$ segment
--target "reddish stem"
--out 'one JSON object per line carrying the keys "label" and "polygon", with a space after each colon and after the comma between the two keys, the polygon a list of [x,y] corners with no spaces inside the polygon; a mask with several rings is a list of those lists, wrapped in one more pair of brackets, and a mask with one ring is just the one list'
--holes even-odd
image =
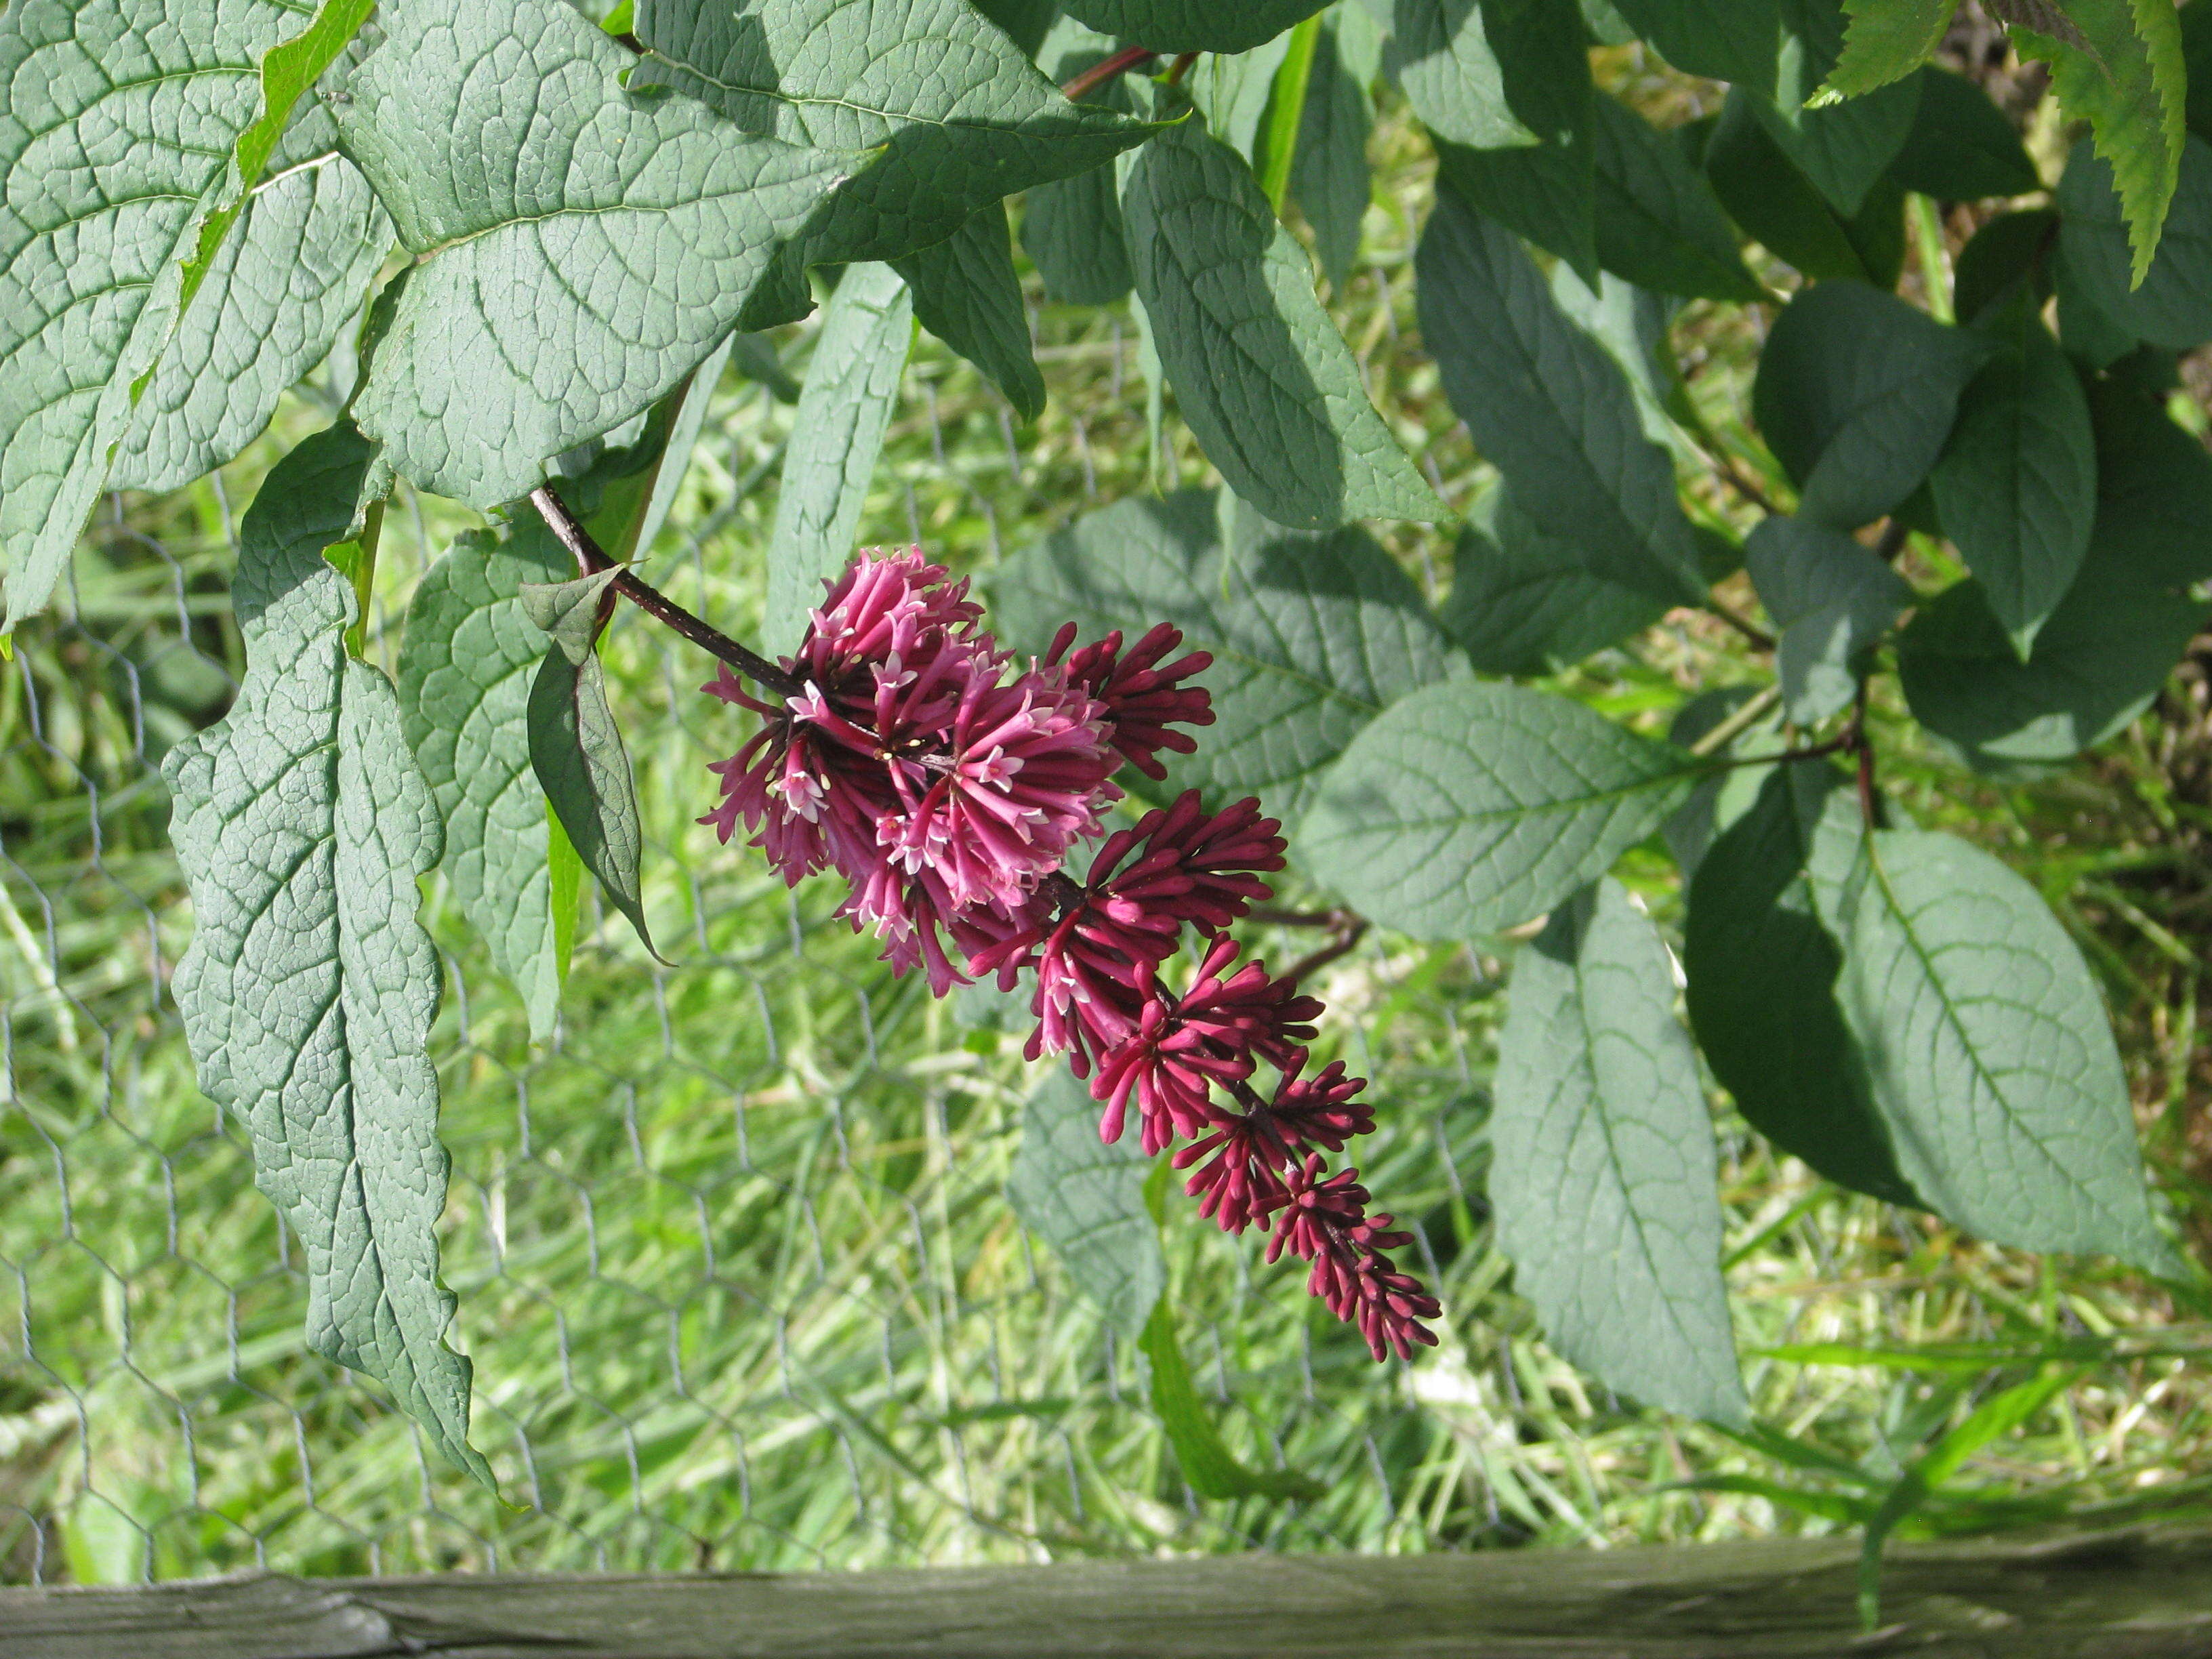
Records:
{"label": "reddish stem", "polygon": [[1072,101],[1078,100],[1100,86],[1157,57],[1152,50],[1139,46],[1122,49],[1070,79],[1060,88],[1064,96]]}

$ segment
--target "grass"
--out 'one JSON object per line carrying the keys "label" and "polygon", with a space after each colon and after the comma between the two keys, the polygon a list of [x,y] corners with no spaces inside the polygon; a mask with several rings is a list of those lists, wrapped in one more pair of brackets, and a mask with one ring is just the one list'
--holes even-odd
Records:
{"label": "grass", "polygon": [[[733,732],[694,688],[704,665],[626,614],[609,647],[651,837],[647,898],[670,969],[594,913],[555,1042],[533,1050],[519,1007],[434,884],[426,911],[449,973],[436,1042],[455,1178],[442,1237],[478,1390],[475,1430],[508,1504],[439,1465],[372,1389],[304,1351],[297,1248],[254,1190],[244,1136],[199,1097],[164,984],[190,927],[166,836],[158,755],[227,701],[237,648],[222,598],[239,511],[277,450],[272,438],[210,483],[104,514],[55,617],[27,630],[0,692],[0,1570],[9,1578],[125,1580],[260,1566],[321,1574],[472,1568],[793,1568],[1269,1547],[1401,1550],[1700,1539],[1848,1525],[1980,1402],[2058,1364],[2079,1376],[1977,1453],[1902,1532],[2135,1514],[2202,1502],[2208,1459],[2208,1313],[2112,1265],[2000,1251],[1831,1188],[1766,1149],[1718,1102],[1730,1288],[1760,1432],[1748,1443],[1624,1406],[1549,1354],[1488,1237],[1485,1092],[1506,975],[1497,940],[1436,948],[1380,936],[1325,971],[1328,1034],[1388,1106],[1361,1162],[1366,1182],[1420,1230],[1417,1253],[1446,1301],[1443,1346],[1412,1367],[1376,1367],[1283,1268],[1171,1206],[1168,1235],[1179,1340],[1237,1455],[1318,1480],[1318,1500],[1201,1502],[1186,1488],[1146,1406],[1141,1370],[1016,1223],[1001,1194],[1029,1073],[1011,1040],[890,979],[812,885],[794,894],[691,824]],[[2005,786],[1972,778],[1926,750],[1884,681],[1874,709],[1888,786],[1907,811],[1992,845],[2040,884],[2091,951],[2118,1011],[2154,1171],[2193,1239],[2212,1240],[2212,1081],[2197,1001],[2211,924],[2212,753],[2200,659],[2156,714],[2077,768]],[[1204,469],[1175,420],[1151,454],[1133,327],[1109,314],[1042,307],[1038,329],[1052,408],[1026,433],[967,368],[925,339],[910,368],[862,530],[984,568],[1079,511]],[[1377,134],[1382,182],[1361,271],[1334,304],[1383,409],[1449,501],[1464,505],[1486,479],[1417,345],[1407,258],[1426,163],[1402,122]],[[787,408],[732,380],[649,574],[735,632],[754,618]],[[1683,611],[1560,682],[1594,706],[1656,731],[1691,693],[1759,672],[1717,618]],[[1778,483],[1743,421],[1753,315],[1692,306],[1674,330],[1705,420],[1754,474]],[[387,519],[372,645],[388,662],[409,586],[463,518],[406,495]],[[1408,525],[1389,544],[1433,593],[1449,579],[1448,541]],[[1646,848],[1624,867],[1663,924],[1680,921],[1671,865]],[[1742,526],[1741,501],[1700,484],[1701,511]],[[309,396],[279,418],[288,439],[326,418]],[[811,325],[782,331],[785,360],[803,364]]]}

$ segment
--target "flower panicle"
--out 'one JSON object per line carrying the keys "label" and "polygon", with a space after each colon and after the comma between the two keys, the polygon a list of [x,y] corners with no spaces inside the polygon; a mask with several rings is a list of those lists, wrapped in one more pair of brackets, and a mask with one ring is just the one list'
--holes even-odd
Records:
{"label": "flower panicle", "polygon": [[[1060,1053],[1101,1105],[1100,1134],[1110,1143],[1134,1127],[1147,1157],[1170,1150],[1203,1215],[1233,1232],[1267,1226],[1270,1261],[1286,1253],[1312,1264],[1308,1287],[1362,1334],[1377,1358],[1435,1340],[1422,1323],[1438,1306],[1386,1253],[1410,1241],[1385,1214],[1370,1216],[1355,1170],[1328,1175],[1323,1157],[1374,1128],[1373,1110],[1340,1061],[1307,1069],[1322,1004],[1243,951],[1227,931],[1273,895],[1268,877],[1285,866],[1280,826],[1249,798],[1210,815],[1193,789],[1109,835],[1103,815],[1122,795],[1112,775],[1124,765],[1163,781],[1162,751],[1188,755],[1214,714],[1198,676],[1212,660],[1164,623],[1127,645],[1120,631],[1079,647],[1073,623],[1026,666],[997,644],[967,587],[915,549],[859,556],[829,587],[797,650],[779,665],[797,690],[775,702],[750,693],[726,666],[704,691],[760,717],[761,727],[730,759],[714,764],[721,798],[702,818],[726,843],[743,828],[789,883],[834,868],[849,888],[838,915],[879,938],[895,972],[921,969],[939,996],[975,975],[1011,989],[1032,975],[1030,1058]],[[1188,927],[1206,943],[1181,988],[1166,981]],[[1264,1097],[1254,1080],[1263,1064],[1278,1079]],[[1095,842],[1079,884],[1068,867]]]}

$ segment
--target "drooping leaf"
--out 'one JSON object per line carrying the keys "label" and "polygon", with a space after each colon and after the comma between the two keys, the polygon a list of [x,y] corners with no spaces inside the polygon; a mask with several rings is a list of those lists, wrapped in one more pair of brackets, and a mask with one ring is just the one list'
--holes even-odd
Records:
{"label": "drooping leaf", "polygon": [[1279,222],[1243,159],[1205,132],[1194,118],[1164,133],[1135,156],[1123,192],[1134,276],[1164,368],[1184,418],[1231,489],[1278,523],[1324,530],[1358,517],[1438,520],[1449,516],[1367,398],[1352,354],[1316,297],[1308,257]]}
{"label": "drooping leaf", "polygon": [[1022,1222],[1051,1249],[1079,1289],[1100,1308],[1110,1327],[1130,1340],[1139,1336],[1166,1286],[1167,1271],[1156,1224],[1146,1208],[1144,1187],[1152,1163],[1138,1150],[1133,1135],[1104,1145],[1098,1137],[1101,1107],[1064,1068],[1055,1067],[1030,1097],[1023,1112],[1020,1144],[1007,1183],[1007,1194]]}
{"label": "drooping leaf", "polygon": [[1499,1039],[1489,1189],[1501,1249],[1515,1261],[1515,1286],[1534,1302],[1553,1346],[1613,1387],[1662,1408],[1737,1425],[1747,1419],[1719,1262],[1722,1225],[1713,1128],[1690,1042],[1674,1015],[1674,982],[1668,952],[1656,931],[1617,882],[1604,878],[1565,902],[1539,937],[1515,953],[1509,1015]]}
{"label": "drooping leaf", "polygon": [[1034,359],[1028,320],[1012,260],[1008,223],[1003,204],[994,204],[979,212],[949,239],[891,262],[911,291],[914,315],[921,325],[981,370],[1006,396],[1023,421],[1035,420],[1043,410],[1046,390]]}
{"label": "drooping leaf", "polygon": [[1842,216],[1848,218],[1860,212],[1871,189],[1899,152],[1912,128],[1921,85],[1917,77],[1900,80],[1834,103],[1810,103],[1841,51],[1844,20],[1839,0],[1783,0],[1784,39],[1773,99],[1754,98],[1751,106],[1769,135]]}
{"label": "drooping leaf", "polygon": [[1960,323],[1972,325],[2010,293],[2024,292],[2039,306],[2051,296],[2052,283],[2050,255],[2055,252],[2060,231],[2057,214],[2047,209],[2031,209],[2002,214],[1984,223],[1962,249],[1954,264],[1954,313]]}
{"label": "drooping leaf", "polygon": [[1227,5],[1218,0],[1060,0],[1065,12],[1102,33],[1145,45],[1159,52],[1239,52],[1264,44],[1321,9],[1327,0],[1240,0]]}
{"label": "drooping leaf", "polygon": [[[1643,289],[1611,273],[1602,273],[1593,287],[1562,262],[1553,267],[1550,290],[1561,313],[1605,351],[1626,376],[1645,436],[1685,464],[1702,466],[1704,456],[1686,438],[1676,420],[1689,411],[1668,330],[1680,302],[1672,297]],[[1710,568],[1712,541],[1705,532],[1692,526],[1700,547],[1700,569],[1710,579],[1718,579]]]}
{"label": "drooping leaf", "polygon": [[1918,71],[1919,96],[1911,129],[1888,170],[1891,178],[1908,190],[1950,202],[2016,196],[2041,189],[2040,177],[2014,125],[1983,89],[1962,76],[1928,65]]}
{"label": "drooping leaf", "polygon": [[1391,35],[1385,49],[1384,71],[1398,83],[1415,112],[1435,136],[1455,143],[1480,149],[1534,145],[1542,141],[1515,112],[1507,98],[1505,72],[1485,29],[1486,9],[1456,0],[1394,0]]}
{"label": "drooping leaf", "polygon": [[1501,482],[1475,502],[1453,549],[1453,584],[1438,617],[1479,671],[1507,676],[1533,676],[1559,672],[1656,622],[1667,607],[1665,602],[1594,574],[1574,549],[1545,535],[1518,507],[1509,485]]}
{"label": "drooping leaf", "polygon": [[245,521],[233,593],[248,662],[237,701],[223,720],[172,749],[164,772],[176,804],[172,837],[193,896],[194,937],[173,981],[204,1091],[244,1122],[253,1146],[257,1181],[306,1249],[310,1346],[385,1383],[443,1454],[489,1486],[490,1470],[468,1443],[470,1364],[442,1345],[453,1301],[439,1284],[436,1230],[449,1164],[437,1136],[438,1084],[426,1045],[442,981],[435,950],[417,920],[418,879],[439,858],[439,817],[403,735],[399,702],[381,672],[349,655],[343,639],[358,615],[351,583],[325,558],[325,550],[356,541],[391,478],[373,447],[343,425],[307,439],[272,471]]}
{"label": "drooping leaf", "polygon": [[1612,96],[1595,99],[1595,247],[1597,264],[1640,287],[1683,296],[1750,301],[1765,293],[1743,264],[1735,232],[1707,180],[1683,156],[1680,147]]}
{"label": "drooping leaf", "polygon": [[1089,170],[1144,139],[1147,127],[1097,103],[1070,103],[1014,43],[963,0],[888,0],[862,7],[835,0],[760,0],[739,9],[721,0],[640,0],[635,27],[649,53],[629,76],[631,85],[665,84],[702,100],[747,131],[822,151],[883,150],[878,164],[855,173],[810,224],[805,263],[894,259],[942,240],[1010,193]]}
{"label": "drooping leaf", "polygon": [[1775,664],[1790,718],[1800,724],[1814,724],[1839,712],[1852,702],[1874,646],[1912,599],[1911,589],[1873,552],[1849,536],[1804,518],[1774,515],[1755,526],[1746,543],[1746,568],[1764,606],[1780,629]]}
{"label": "drooping leaf", "polygon": [[1302,812],[1322,773],[1370,720],[1418,687],[1443,679],[1449,670],[1449,644],[1409,578],[1364,532],[1349,528],[1323,536],[1281,531],[1216,491],[1184,490],[1162,500],[1132,498],[1084,517],[1000,568],[990,583],[994,617],[1005,638],[1024,648],[1042,651],[1064,621],[1078,621],[1086,639],[1118,628],[1133,639],[1162,621],[1183,630],[1185,648],[1209,651],[1216,660],[1198,680],[1210,690],[1216,719],[1189,757],[1162,753],[1170,791],[1196,787],[1223,800],[1257,793],[1269,812],[1291,823]]}
{"label": "drooping leaf", "polygon": [[[450,10],[424,0],[385,0],[385,40],[355,73],[338,116],[345,145],[393,215],[402,245],[416,256],[356,404],[363,430],[385,441],[394,467],[420,486],[487,509],[527,494],[554,456],[643,411],[683,380],[735,324],[757,287],[797,282],[794,237],[827,192],[867,158],[805,150],[740,133],[706,107],[683,98],[636,99],[621,82],[635,58],[561,0],[524,0],[516,9]],[[518,142],[487,156],[481,133],[515,131]]]}
{"label": "drooping leaf", "polygon": [[2151,1224],[2129,1097],[2106,1012],[2076,946],[2032,887],[1990,855],[1946,833],[1879,830],[1869,836],[1840,918],[1846,949],[1842,1003],[1868,1063],[1876,1100],[1891,1127],[1900,1172],[1936,1212],[1984,1238],[2025,1249],[2106,1253],[2155,1271],[2178,1271],[2172,1252]]}
{"label": "drooping leaf", "polygon": [[1738,84],[1759,94],[1773,94],[1783,27],[1780,0],[1613,0],[1617,9],[1669,64],[1686,73]]}
{"label": "drooping leaf", "polygon": [[1286,33],[1250,49],[1233,54],[1214,52],[1202,55],[1183,84],[1212,135],[1258,167],[1261,137],[1276,77],[1287,56],[1291,37]]}
{"label": "drooping leaf", "polygon": [[[1023,248],[1042,277],[1048,295],[1061,302],[1091,305],[1110,304],[1129,292],[1133,281],[1114,166],[1103,165],[1029,189],[1019,228]],[[1109,48],[1085,46],[1047,51],[1054,80],[1063,83],[1109,56]],[[1132,105],[1124,78],[1117,77],[1087,94],[1087,100],[1125,112]]]}
{"label": "drooping leaf", "polygon": [[678,407],[671,412],[666,439],[652,471],[652,482],[641,510],[632,521],[620,550],[602,541],[617,557],[648,555],[667,519],[707,419],[712,399],[741,342],[767,352],[763,379],[775,396],[779,369],[772,349],[755,337],[734,334],[726,337],[693,373]]}
{"label": "drooping leaf", "polygon": [[2017,26],[2012,33],[2021,58],[2049,62],[2059,103],[2069,116],[2089,120],[2096,154],[2111,167],[2132,252],[2132,277],[2141,283],[2156,251],[2181,161],[2185,129],[2185,68],[2176,9],[2163,0],[2069,0],[2063,15],[2079,36],[2078,45]]}
{"label": "drooping leaf", "polygon": [[2096,457],[2088,407],[2074,368],[2039,319],[2024,307],[2005,317],[2002,351],[1979,372],[1961,398],[1956,424],[1929,480],[1942,524],[1979,583],[1981,593],[2024,660],[2038,630],[2070,587],[2088,547],[2097,498]]}
{"label": "drooping leaf", "polygon": [[2075,146],[2057,193],[2057,205],[2063,217],[2062,246],[2065,262],[2093,304],[2134,337],[2179,350],[2188,350],[2212,338],[2212,144],[2191,134],[2183,147],[2171,193],[2171,206],[2155,257],[2142,262],[2130,252],[2131,227],[2122,221],[2121,199],[2112,188],[2112,168],[2085,141]]}
{"label": "drooping leaf", "polygon": [[1739,88],[1731,88],[1705,150],[1706,175],[1733,219],[1754,240],[1810,278],[1859,277],[1883,289],[1893,287],[1902,267],[1905,246],[1901,188],[1887,177],[1872,185],[1858,214],[1841,216],[1773,140],[1753,111],[1751,97]]}
{"label": "drooping leaf", "polygon": [[527,714],[531,684],[546,650],[545,635],[525,615],[520,593],[524,583],[559,583],[574,568],[566,550],[535,520],[520,520],[505,538],[489,532],[465,532],[424,574],[410,602],[396,678],[407,737],[444,825],[444,869],[453,896],[525,1003],[533,1038],[543,1041],[551,1031],[568,957],[556,941],[545,796],[531,766]]}
{"label": "drooping leaf", "polygon": [[1844,528],[1854,527],[1888,512],[1911,494],[1931,468],[1951,428],[1960,394],[1993,348],[1974,332],[1943,326],[1897,298],[1855,282],[1834,280],[1800,291],[1774,325],[1759,361],[1752,407],[1761,434],[1802,491],[1801,511],[1807,516]]}
{"label": "drooping leaf", "polygon": [[1843,778],[1826,762],[1799,762],[1768,770],[1750,809],[1723,830],[1691,881],[1683,940],[1688,1012],[1705,1056],[1752,1127],[1833,1182],[1899,1204],[1918,1205],[1919,1199],[1898,1170],[1888,1129],[1874,1107],[1867,1068],[1836,999],[1843,952],[1832,932],[1837,919],[1820,908],[1848,878],[1862,836],[1858,804]]}
{"label": "drooping leaf", "polygon": [[1184,1478],[1199,1498],[1218,1500],[1259,1498],[1310,1502],[1327,1490],[1308,1477],[1290,1469],[1250,1470],[1230,1450],[1196,1389],[1175,1334],[1172,1302],[1164,1297],[1155,1304],[1139,1344],[1150,1365],[1150,1397]]}
{"label": "drooping leaf", "polygon": [[1342,295],[1360,246],[1363,222],[1372,195],[1373,179],[1366,150],[1375,114],[1366,80],[1347,59],[1342,36],[1353,14],[1346,13],[1346,21],[1322,29],[1303,112],[1291,178],[1291,192],[1314,230],[1318,257],[1334,292]]}
{"label": "drooping leaf", "polygon": [[1510,481],[1520,507],[1547,536],[1577,549],[1589,570],[1614,584],[1671,604],[1703,597],[1696,541],[1677,498],[1671,461],[1641,430],[1637,404],[1621,371],[1601,348],[1561,315],[1540,273],[1508,232],[1480,218],[1448,191],[1440,191],[1417,254],[1418,303],[1424,340],[1436,356],[1447,394],[1482,451]]}
{"label": "drooping leaf", "polygon": [[[313,16],[272,0],[246,0],[181,14],[158,0],[16,0],[0,16],[0,581],[4,581],[7,628],[43,608],[108,473],[111,455],[130,433],[136,393],[173,346],[188,259],[199,253],[201,228],[221,206],[240,138],[263,112],[262,65],[272,48],[313,25]],[[194,311],[235,350],[248,336],[220,326],[231,282],[246,293],[280,293],[290,273],[261,256],[283,252],[284,210],[274,210],[257,248],[240,251],[222,276],[199,283]],[[137,444],[172,467],[208,414],[189,398],[184,435],[150,432]],[[316,270],[344,259],[335,238],[317,241]],[[353,217],[366,240],[373,230],[367,203],[354,198]],[[180,370],[192,367],[198,343],[190,337],[175,345]],[[164,398],[147,417],[177,403],[175,385],[164,382]],[[285,330],[308,326],[280,305]],[[298,185],[283,193],[296,214]]]}
{"label": "drooping leaf", "polygon": [[556,584],[526,584],[520,591],[525,615],[551,640],[531,685],[526,709],[530,762],[544,795],[580,860],[610,899],[630,921],[649,951],[654,951],[643,910],[641,875],[642,834],[633,775],[620,731],[606,698],[604,672],[596,651],[600,602],[614,572],[605,572]]}
{"label": "drooping leaf", "polygon": [[1935,52],[1948,27],[1959,0],[1843,0],[1848,22],[1841,51],[1822,84],[1822,93],[1837,97],[1856,96],[1911,75]]}
{"label": "drooping leaf", "polygon": [[810,614],[823,600],[822,580],[836,575],[851,556],[868,484],[896,398],[913,333],[913,304],[905,282],[887,264],[866,264],[848,267],[824,312],[786,451],[768,554],[768,584],[762,638],[769,655],[796,649]]}
{"label": "drooping leaf", "polygon": [[1417,692],[1394,704],[1358,735],[1325,778],[1297,836],[1301,864],[1375,921],[1424,939],[1461,939],[1496,931],[1544,913],[1607,870],[1620,853],[1650,833],[1686,796],[1703,766],[1686,752],[1638,737],[1563,696],[1497,684],[1455,679]]}

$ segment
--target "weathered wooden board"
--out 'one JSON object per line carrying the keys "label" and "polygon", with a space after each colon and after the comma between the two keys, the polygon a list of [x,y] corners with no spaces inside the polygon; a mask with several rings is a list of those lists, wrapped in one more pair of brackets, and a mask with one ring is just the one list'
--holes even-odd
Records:
{"label": "weathered wooden board", "polygon": [[456,1659],[1735,1659],[1908,1654],[1954,1659],[2212,1659],[2212,1531],[2130,1531],[2050,1541],[2002,1540],[1899,1547],[1886,1574],[1885,1630],[1862,1637],[1852,1610],[1856,1551],[1847,1540],[1797,1540],[1606,1552],[1538,1551],[1386,1558],[1264,1556],[830,1574],[584,1577],[495,1575],[317,1582],[262,1575],[125,1589],[0,1589],[0,1654],[6,1659],[355,1659],[431,1653]]}

